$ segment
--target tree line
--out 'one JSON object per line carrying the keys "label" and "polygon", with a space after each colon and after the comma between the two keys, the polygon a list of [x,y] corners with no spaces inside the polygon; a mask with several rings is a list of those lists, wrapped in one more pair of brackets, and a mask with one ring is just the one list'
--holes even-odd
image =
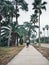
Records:
{"label": "tree line", "polygon": [[[24,24],[23,25],[19,25],[18,21],[19,15],[20,17],[19,10],[20,9],[24,10],[28,12],[29,8],[28,10],[28,3],[24,0],[10,0],[12,1],[8,0],[0,0],[0,46],[3,45],[3,47],[5,42],[5,46],[7,43],[8,47],[11,45],[18,46],[18,42],[19,44],[18,39],[20,39],[20,43],[22,44],[22,40],[27,38],[28,36],[29,40],[31,35],[33,38],[33,34],[34,36],[35,38],[37,34],[36,28],[39,28],[39,46],[40,44],[40,16],[42,13],[42,9],[45,9],[46,11],[46,6],[44,6],[48,3],[44,1],[43,3],[42,0],[34,0],[34,2],[32,4],[33,8],[31,9],[35,11],[33,13],[30,17],[30,20],[28,24],[28,22],[24,22]],[[17,18],[16,19],[15,23],[14,21],[13,23],[13,17]],[[38,25],[35,23],[39,22],[39,25]],[[34,32],[35,34],[32,33]],[[23,22],[23,21],[22,20],[22,22]]]}

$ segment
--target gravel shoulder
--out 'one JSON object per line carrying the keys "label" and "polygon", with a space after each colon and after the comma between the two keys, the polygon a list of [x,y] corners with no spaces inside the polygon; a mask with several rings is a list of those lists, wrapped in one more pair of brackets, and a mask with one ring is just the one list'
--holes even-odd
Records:
{"label": "gravel shoulder", "polygon": [[15,58],[15,54],[16,56],[24,47],[25,46],[21,46],[17,47],[0,47],[0,65],[6,65],[14,56]]}
{"label": "gravel shoulder", "polygon": [[33,45],[41,54],[49,60],[49,48],[45,47],[40,47],[39,49],[39,45],[38,47],[35,43],[35,45]]}

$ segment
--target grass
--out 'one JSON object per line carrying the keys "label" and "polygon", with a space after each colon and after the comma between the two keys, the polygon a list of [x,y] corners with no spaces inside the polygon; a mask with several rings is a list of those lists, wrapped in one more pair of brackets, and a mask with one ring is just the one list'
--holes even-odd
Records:
{"label": "grass", "polygon": [[0,47],[0,65],[5,65],[16,55],[24,48],[24,46],[20,46],[18,47]]}
{"label": "grass", "polygon": [[49,60],[49,48],[43,47],[38,48],[40,47],[36,45],[33,46],[43,55],[43,56]]}

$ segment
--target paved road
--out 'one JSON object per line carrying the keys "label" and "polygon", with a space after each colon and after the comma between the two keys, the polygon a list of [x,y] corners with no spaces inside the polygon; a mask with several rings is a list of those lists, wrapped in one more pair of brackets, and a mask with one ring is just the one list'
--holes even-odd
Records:
{"label": "paved road", "polygon": [[44,57],[42,56],[40,52],[37,51],[34,47],[30,45],[27,49],[26,46],[22,51],[11,60],[7,65],[49,65],[49,61]]}

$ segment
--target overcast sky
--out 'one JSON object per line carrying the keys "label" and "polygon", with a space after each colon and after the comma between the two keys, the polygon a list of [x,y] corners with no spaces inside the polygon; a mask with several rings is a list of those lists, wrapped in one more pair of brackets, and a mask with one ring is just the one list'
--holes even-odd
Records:
{"label": "overcast sky", "polygon": [[[34,13],[32,9],[33,8],[32,4],[34,0],[25,0],[28,4],[28,8],[29,8],[28,12],[27,12],[20,10],[19,14],[20,12],[20,16],[18,20],[19,24],[23,24],[23,22],[28,21],[30,21],[30,15]],[[49,0],[42,0],[47,2],[46,8],[47,10],[46,11],[44,10],[43,9],[40,21],[41,30],[43,26],[44,27],[47,23],[49,26]]]}
{"label": "overcast sky", "polygon": [[[25,0],[29,5],[28,4],[29,10],[28,12],[27,12],[20,10],[19,14],[20,12],[20,16],[18,20],[19,22],[19,24],[21,24],[26,21],[30,21],[30,15],[34,13],[32,9],[33,8],[32,4],[34,0]],[[45,11],[44,9],[42,12],[41,18],[40,23],[41,21],[41,27],[42,27],[47,24],[49,24],[49,0],[42,0],[47,2],[46,9],[48,10]]]}

